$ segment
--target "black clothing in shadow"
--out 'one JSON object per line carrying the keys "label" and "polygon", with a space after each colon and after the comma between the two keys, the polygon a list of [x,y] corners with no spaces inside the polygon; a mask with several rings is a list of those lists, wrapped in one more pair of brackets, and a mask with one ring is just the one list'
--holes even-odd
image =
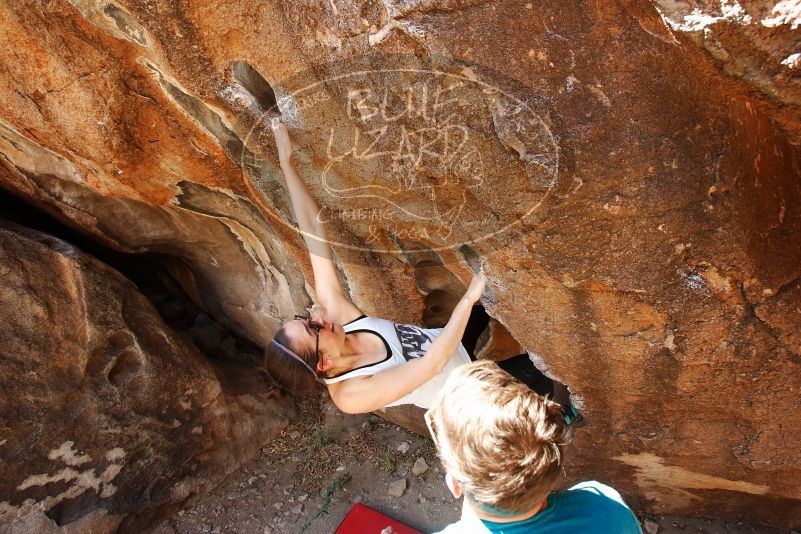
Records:
{"label": "black clothing in shadow", "polygon": [[[535,367],[527,354],[523,353],[504,360],[497,362],[500,367],[525,384],[540,395],[548,395],[554,399],[554,382]],[[476,361],[475,349],[479,338],[489,324],[489,317],[481,305],[473,305],[461,342],[472,360]]]}

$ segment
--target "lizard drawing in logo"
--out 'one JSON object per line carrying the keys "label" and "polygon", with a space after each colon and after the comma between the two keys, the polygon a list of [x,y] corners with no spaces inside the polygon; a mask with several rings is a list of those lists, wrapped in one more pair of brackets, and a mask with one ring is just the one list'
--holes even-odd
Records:
{"label": "lizard drawing in logo", "polygon": [[[449,109],[455,99],[443,97],[447,89],[418,84],[394,94],[385,89],[381,96],[368,87],[351,91],[348,97],[348,110],[353,126],[349,131],[331,129],[327,146],[327,162],[321,174],[322,183],[329,192],[341,198],[354,199],[370,199],[373,206],[378,205],[388,206],[398,219],[425,226],[443,238],[449,237],[467,201],[468,190],[481,186],[484,172],[481,154],[472,139],[470,129],[458,119],[458,112]],[[338,172],[347,167],[350,174],[355,171],[364,178],[360,185],[343,187]]]}

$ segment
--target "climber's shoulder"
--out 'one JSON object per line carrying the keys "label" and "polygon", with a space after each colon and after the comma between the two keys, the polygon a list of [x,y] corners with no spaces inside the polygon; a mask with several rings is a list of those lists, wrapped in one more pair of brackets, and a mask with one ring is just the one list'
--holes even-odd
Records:
{"label": "climber's shoulder", "polygon": [[325,319],[342,325],[358,317],[364,313],[347,298],[340,282],[339,274],[334,263],[331,258],[325,255],[312,254],[311,259],[314,275],[314,284],[317,301],[325,311]]}
{"label": "climber's shoulder", "polygon": [[355,305],[343,296],[332,298],[327,303],[322,303],[324,310],[324,318],[328,321],[344,325],[364,315],[364,313]]}

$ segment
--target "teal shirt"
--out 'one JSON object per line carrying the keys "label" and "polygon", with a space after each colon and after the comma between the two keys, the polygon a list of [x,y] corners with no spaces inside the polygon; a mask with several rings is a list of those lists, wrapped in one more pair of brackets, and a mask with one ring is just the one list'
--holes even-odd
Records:
{"label": "teal shirt", "polygon": [[641,534],[639,523],[630,509],[626,506],[618,492],[610,487],[595,481],[588,481],[576,485],[565,491],[553,493],[548,498],[548,505],[545,509],[528,519],[512,523],[498,523],[482,520],[483,524],[494,534],[568,533],[619,534]]}
{"label": "teal shirt", "polygon": [[510,523],[499,523],[481,520],[472,513],[463,512],[461,520],[446,527],[438,534],[549,534],[553,533],[566,534],[642,534],[639,524],[633,513],[625,504],[619,493],[612,488],[596,481],[586,481],[578,484],[564,491],[553,493],[548,496],[548,507],[526,520]]}

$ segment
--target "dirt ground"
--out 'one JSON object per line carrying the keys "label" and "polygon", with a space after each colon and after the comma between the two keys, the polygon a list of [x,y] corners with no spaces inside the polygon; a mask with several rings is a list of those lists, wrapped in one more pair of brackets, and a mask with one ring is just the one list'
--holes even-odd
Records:
{"label": "dirt ground", "polygon": [[[445,486],[443,472],[432,442],[373,415],[352,416],[340,413],[323,393],[302,403],[300,418],[288,427],[254,459],[232,474],[210,494],[203,496],[191,507],[162,522],[156,530],[157,534],[211,533],[216,534],[332,534],[354,503],[360,502],[423,532],[436,531],[459,518],[460,508]],[[669,516],[640,518],[646,532],[672,534],[682,533],[777,534],[790,532],[758,525]]]}

